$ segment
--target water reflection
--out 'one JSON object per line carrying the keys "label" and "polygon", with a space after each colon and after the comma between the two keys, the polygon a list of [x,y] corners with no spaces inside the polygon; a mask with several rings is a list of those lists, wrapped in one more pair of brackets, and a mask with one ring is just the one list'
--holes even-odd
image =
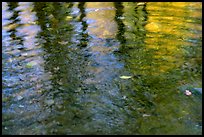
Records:
{"label": "water reflection", "polygon": [[[38,41],[36,37],[40,30],[39,26],[35,25],[36,18],[34,13],[30,12],[32,9],[32,3],[9,3],[4,3],[4,6],[9,6],[3,11],[3,15],[2,20],[10,20],[13,24],[2,24],[4,38],[3,43],[3,68],[2,72],[3,76],[3,112],[5,112],[2,117],[6,119],[4,124],[11,124],[9,131],[5,130],[4,132],[6,133],[13,130],[14,132],[19,134],[21,130],[17,131],[16,128],[21,127],[22,129],[26,127],[31,123],[33,123],[38,115],[39,111],[39,106],[36,104],[32,104],[32,100],[39,96],[40,91],[42,87],[43,75],[43,65],[42,67],[43,60],[41,56],[43,52],[40,48]],[[35,62],[35,68],[27,68],[26,65],[30,62]],[[24,18],[24,14],[27,14],[25,22]],[[23,123],[29,119],[31,120],[27,123]],[[18,121],[13,121],[13,119],[18,119]],[[31,23],[26,21],[32,21],[32,25]],[[20,100],[23,99],[23,104]],[[10,14],[12,16],[6,16]],[[10,37],[11,38],[5,38]]]}
{"label": "water reflection", "polygon": [[[44,114],[48,116],[41,120],[41,124],[47,127],[44,132],[47,134],[67,134],[74,133],[74,130],[76,130],[76,126],[80,126],[90,115],[87,111],[88,107],[84,107],[83,108],[84,104],[80,103],[80,98],[83,97],[83,92],[80,93],[82,80],[84,75],[84,68],[86,65],[86,61],[84,61],[83,54],[79,50],[80,44],[82,44],[80,40],[84,38],[84,41],[87,42],[85,30],[87,25],[83,21],[84,12],[83,8],[83,4],[79,6],[81,13],[79,21],[75,20],[69,20],[73,17],[71,13],[71,9],[73,5],[69,3],[58,4],[54,6],[52,5],[56,3],[47,3],[47,6],[51,7],[55,7],[52,12],[45,8],[42,8],[44,12],[36,11],[41,18],[39,18],[40,25],[45,27],[41,35],[44,41],[44,49],[47,54],[44,57],[46,61],[45,65],[45,69],[50,75],[50,84],[48,89],[44,91],[43,98],[44,96],[44,100],[52,100],[56,103],[53,105],[51,111],[48,107],[47,112],[52,111],[52,114]],[[82,28],[81,25],[75,26],[74,23],[78,24],[82,23]],[[51,19],[45,19],[48,15]],[[39,8],[37,4],[35,9]],[[42,23],[50,24],[51,25],[46,25]],[[77,19],[77,16],[74,17]]]}
{"label": "water reflection", "polygon": [[[186,134],[185,129],[189,129],[189,134],[199,132],[198,129],[190,130],[195,123],[188,119],[189,115],[187,112],[182,119],[189,122],[191,121],[191,126],[180,125],[179,121],[176,120],[182,115],[183,111],[188,112],[187,108],[184,109],[181,104],[187,103],[187,100],[183,101],[182,97],[176,92],[179,86],[183,84],[190,84],[196,86],[200,86],[200,78],[195,70],[200,71],[200,66],[198,62],[194,64],[188,65],[194,68],[194,71],[188,71],[188,73],[183,73],[184,69],[183,65],[191,62],[188,57],[188,62],[185,56],[187,55],[185,50],[188,46],[192,47],[192,43],[185,40],[180,37],[185,37],[189,35],[193,37],[196,35],[198,42],[193,44],[197,54],[197,61],[201,59],[201,50],[198,51],[200,44],[199,35],[195,33],[191,33],[188,28],[184,29],[183,27],[189,24],[186,20],[187,16],[191,13],[186,13],[186,9],[181,10],[186,3],[181,3],[180,10],[175,11],[174,16],[172,16],[172,12],[167,12],[167,10],[171,10],[176,5],[169,3],[147,3],[146,9],[148,12],[148,19],[146,23],[145,14],[147,14],[143,8],[145,5],[135,11],[142,12],[134,16],[134,12],[129,12],[126,15],[127,21],[124,17],[124,23],[127,29],[125,37],[126,39],[125,47],[120,48],[121,52],[123,51],[128,55],[125,59],[126,66],[131,71],[133,75],[140,75],[139,77],[135,77],[133,81],[134,89],[133,86],[124,88],[124,90],[133,90],[135,94],[134,100],[136,101],[129,106],[135,106],[132,108],[137,108],[137,111],[131,111],[133,115],[139,115],[136,119],[131,119],[131,121],[135,121],[136,132],[147,134],[155,134],[159,133],[166,134],[162,130],[163,128],[170,129],[171,126],[177,127],[179,126],[183,128],[174,130],[174,133]],[[126,3],[123,6],[129,10],[138,8],[132,4]],[[148,114],[152,115],[146,123],[143,119],[137,118],[140,116],[147,116],[143,114]],[[133,18],[141,16],[142,21],[136,24],[137,28],[131,20],[138,20]],[[199,103],[193,102],[193,104],[199,108],[192,113],[197,113],[201,106]],[[199,32],[200,28],[199,25],[194,28],[195,32]],[[169,121],[174,121],[170,127],[170,125],[164,125],[161,123],[169,123]],[[173,133],[172,131],[168,131],[169,134]],[[135,44],[131,44],[134,40]],[[128,96],[134,96],[134,94],[132,94]],[[167,4],[168,8],[164,7]],[[160,6],[164,8],[159,9]],[[181,16],[185,18],[182,20]],[[147,35],[145,37],[141,35]],[[177,114],[173,113],[177,111]],[[155,121],[161,121],[158,123]],[[150,126],[150,129],[146,128]],[[128,50],[130,46],[130,50]]]}
{"label": "water reflection", "polygon": [[[4,38],[3,40],[3,44],[7,44],[7,42],[4,42],[5,40],[10,41],[10,39],[14,40],[15,41],[10,43],[10,44],[13,43],[18,42],[20,45],[22,41],[20,37],[16,36],[16,32],[17,32],[16,28],[18,25],[19,20],[17,19],[18,15],[18,12],[13,10],[18,6],[17,3],[9,3],[11,4],[4,3],[4,8],[3,13],[6,15],[2,18],[3,22],[2,26],[3,28],[3,34],[2,34]],[[10,12],[7,10],[9,10],[13,11],[14,12]],[[9,46],[9,44],[7,45]],[[8,36],[10,37],[7,37]]]}
{"label": "water reflection", "polygon": [[[105,31],[109,32],[111,30],[104,28],[99,31],[97,27],[92,26],[98,24],[100,26],[105,24],[101,24],[101,21],[103,21],[103,17],[108,23],[110,21],[105,17],[109,16],[111,20],[114,19],[114,10],[111,11],[111,17],[105,9],[109,10],[112,9],[112,3],[107,3],[106,6],[99,3],[86,3],[84,4],[78,4],[84,6],[86,10],[79,10],[81,11],[85,11],[86,16],[83,17],[83,21],[86,21],[87,25],[87,31],[89,35],[88,47],[84,49],[87,53],[86,57],[88,61],[88,66],[83,67],[87,74],[83,82],[83,86],[77,89],[78,93],[77,99],[80,104],[84,104],[81,106],[86,107],[85,113],[89,114],[87,120],[83,119],[79,120],[85,124],[77,124],[82,130],[77,132],[80,134],[87,133],[92,134],[111,133],[111,131],[116,132],[120,132],[117,127],[121,126],[123,122],[123,116],[118,115],[117,112],[120,112],[119,108],[115,105],[121,97],[120,93],[117,92],[118,88],[116,84],[112,82],[113,78],[117,75],[118,71],[113,72],[114,68],[120,69],[122,65],[118,62],[112,52],[118,46],[118,42],[114,41],[112,34],[110,36],[105,34],[101,34],[101,31]],[[111,27],[117,27],[113,20]],[[99,10],[103,10],[100,12],[94,12]],[[92,130],[87,129],[88,126]],[[81,93],[82,90],[85,94]],[[102,14],[104,16],[99,16]]]}
{"label": "water reflection", "polygon": [[[2,9],[2,69],[3,82],[2,103],[3,121],[2,126],[3,134],[201,134],[202,123],[201,102],[194,96],[183,96],[178,87],[186,86],[201,87],[202,63],[201,49],[202,39],[202,24],[201,3],[186,3],[158,2],[154,3],[138,2],[96,3],[86,2],[2,2]],[[120,76],[132,76],[132,79],[121,79]],[[31,61],[34,65],[30,66]]]}
{"label": "water reflection", "polygon": [[87,28],[88,26],[85,19],[86,17],[85,6],[85,2],[81,2],[78,4],[78,8],[80,9],[81,16],[80,14],[79,21],[80,23],[81,21],[82,27],[81,37],[82,37],[80,41],[79,45],[83,47],[86,47],[88,42],[88,35]]}
{"label": "water reflection", "polygon": [[124,36],[125,30],[125,26],[122,20],[124,19],[123,14],[124,12],[123,11],[124,7],[121,2],[116,2],[115,1],[114,6],[116,9],[115,21],[116,21],[118,27],[118,31],[116,37],[120,42],[122,45],[126,43],[126,40]]}
{"label": "water reflection", "polygon": [[[91,36],[92,35],[101,38],[114,38],[117,30],[117,26],[114,21],[115,11],[113,9],[114,4],[110,2],[104,3],[103,2],[103,7],[101,7],[101,3],[97,2],[95,3],[87,3],[86,6],[89,10],[89,14],[87,14],[87,19],[88,17],[90,21],[88,22],[92,22],[89,25],[88,29]],[[99,14],[95,14],[95,12],[97,13]],[[107,25],[108,24],[110,25]]]}

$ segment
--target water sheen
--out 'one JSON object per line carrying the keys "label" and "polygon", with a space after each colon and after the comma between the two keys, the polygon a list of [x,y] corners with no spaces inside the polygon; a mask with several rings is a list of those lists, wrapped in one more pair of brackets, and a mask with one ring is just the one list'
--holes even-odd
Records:
{"label": "water sheen", "polygon": [[[67,2],[2,2],[2,134],[16,134],[20,135],[31,134],[37,135],[54,134],[149,134],[157,135],[164,134],[202,134],[202,95],[193,94],[187,97],[183,92],[186,87],[202,88],[202,11],[202,3],[194,2],[114,2],[75,2],[71,3]],[[121,76],[128,76],[131,78],[125,78]]]}

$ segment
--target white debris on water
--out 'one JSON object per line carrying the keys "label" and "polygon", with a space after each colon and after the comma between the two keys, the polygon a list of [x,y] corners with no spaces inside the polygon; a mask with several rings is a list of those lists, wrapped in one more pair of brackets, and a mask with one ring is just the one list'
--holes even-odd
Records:
{"label": "white debris on water", "polygon": [[22,100],[24,98],[22,96],[18,95],[17,98],[18,101]]}

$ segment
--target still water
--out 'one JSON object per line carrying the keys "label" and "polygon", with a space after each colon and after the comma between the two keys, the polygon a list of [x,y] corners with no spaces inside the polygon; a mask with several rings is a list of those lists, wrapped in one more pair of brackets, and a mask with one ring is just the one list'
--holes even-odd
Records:
{"label": "still water", "polygon": [[129,2],[106,3],[96,2],[75,2],[71,3],[61,2],[2,2],[2,134],[9,134],[123,134],[151,134],[155,135],[164,134],[202,134],[202,95],[194,93],[188,97],[183,93],[188,87],[202,88],[202,3],[194,2],[149,2],[145,3]]}

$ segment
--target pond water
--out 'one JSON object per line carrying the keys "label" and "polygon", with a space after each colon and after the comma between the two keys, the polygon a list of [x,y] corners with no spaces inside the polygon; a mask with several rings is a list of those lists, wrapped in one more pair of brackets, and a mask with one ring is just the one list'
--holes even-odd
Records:
{"label": "pond water", "polygon": [[164,134],[202,134],[202,94],[185,95],[184,91],[189,88],[202,88],[202,3],[196,2],[149,2],[145,3],[129,2],[75,2],[71,3],[61,2],[2,2],[2,134],[43,134],[142,134],[151,134],[155,135]]}

